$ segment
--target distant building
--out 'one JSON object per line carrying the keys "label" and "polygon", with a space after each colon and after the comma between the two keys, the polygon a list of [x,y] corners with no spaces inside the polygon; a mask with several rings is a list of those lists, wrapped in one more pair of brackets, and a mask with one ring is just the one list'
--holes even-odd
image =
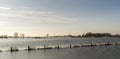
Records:
{"label": "distant building", "polygon": [[19,37],[17,32],[14,33],[14,38],[18,38]]}

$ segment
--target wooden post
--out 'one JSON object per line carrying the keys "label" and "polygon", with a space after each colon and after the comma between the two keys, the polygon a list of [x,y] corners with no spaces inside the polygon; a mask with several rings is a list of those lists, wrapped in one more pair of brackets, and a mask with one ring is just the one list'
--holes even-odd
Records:
{"label": "wooden post", "polygon": [[70,43],[70,48],[72,48],[71,44]]}
{"label": "wooden post", "polygon": [[28,46],[28,51],[32,49],[30,48],[32,47]]}
{"label": "wooden post", "polygon": [[59,49],[60,48],[58,43],[57,48]]}
{"label": "wooden post", "polygon": [[12,52],[13,51],[13,47],[10,47],[10,51]]}
{"label": "wooden post", "polygon": [[44,49],[46,49],[46,45],[44,45]]}

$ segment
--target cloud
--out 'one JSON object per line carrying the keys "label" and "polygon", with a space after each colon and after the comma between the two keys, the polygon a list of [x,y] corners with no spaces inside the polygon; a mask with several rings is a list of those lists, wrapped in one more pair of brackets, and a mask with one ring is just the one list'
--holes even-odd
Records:
{"label": "cloud", "polygon": [[8,3],[16,1],[17,0],[0,0],[0,3]]}
{"label": "cloud", "polygon": [[0,7],[0,10],[9,10],[13,8],[5,7]]}
{"label": "cloud", "polygon": [[[58,13],[52,12],[51,11],[34,11],[34,10],[11,10],[6,12],[4,11],[3,13],[0,13],[0,16],[4,16],[4,17],[13,17],[13,18],[17,18],[22,20],[22,19],[26,19],[26,21],[30,22],[31,21],[31,22],[42,23],[44,22],[44,23],[60,23],[61,24],[61,23],[71,23],[76,20],[76,18],[72,18],[72,17],[67,17],[60,15]],[[7,9],[7,8],[3,8],[3,9]],[[8,9],[9,9],[9,8]]]}

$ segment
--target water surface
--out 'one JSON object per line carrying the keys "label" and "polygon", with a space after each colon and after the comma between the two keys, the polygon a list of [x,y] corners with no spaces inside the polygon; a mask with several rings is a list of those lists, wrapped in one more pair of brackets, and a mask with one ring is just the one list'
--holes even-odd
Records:
{"label": "water surface", "polygon": [[[42,50],[25,51],[11,52],[0,52],[0,59],[120,59],[120,45],[113,45],[109,46],[103,46],[87,47],[71,48],[58,49]],[[45,45],[52,46],[56,46],[54,45],[60,44],[62,46],[66,46],[70,44],[78,44],[85,43],[83,44],[92,43],[90,42],[95,43],[111,42],[120,42],[120,39],[118,38],[49,38],[47,39],[3,39],[5,40],[1,39],[0,41],[1,45],[0,43],[0,49],[9,49],[9,47],[14,46],[18,47],[19,48],[25,48],[29,45],[36,47],[39,47]]]}

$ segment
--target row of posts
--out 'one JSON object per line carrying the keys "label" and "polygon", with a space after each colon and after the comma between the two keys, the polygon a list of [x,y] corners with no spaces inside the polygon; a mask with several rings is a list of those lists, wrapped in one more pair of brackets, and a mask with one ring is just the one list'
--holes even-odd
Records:
{"label": "row of posts", "polygon": [[[93,43],[84,45],[83,44],[79,45],[74,45],[70,44],[69,47],[70,48],[82,47],[86,47],[99,46],[103,46],[112,45],[116,45],[120,44],[120,43],[112,43],[112,44],[108,42],[109,43],[99,44],[91,44]],[[32,46],[28,46],[27,49],[24,49],[30,51],[31,50],[35,50],[39,49],[37,50],[42,49],[52,49],[54,48],[53,47],[48,47],[45,45],[44,44],[44,48],[36,48],[38,49],[34,48],[30,47]],[[19,51],[19,49],[14,47],[10,47],[10,51],[12,52],[15,51]],[[54,47],[56,49],[60,49],[61,48],[59,44],[55,47]],[[1,52],[2,52],[2,51],[1,50]]]}

